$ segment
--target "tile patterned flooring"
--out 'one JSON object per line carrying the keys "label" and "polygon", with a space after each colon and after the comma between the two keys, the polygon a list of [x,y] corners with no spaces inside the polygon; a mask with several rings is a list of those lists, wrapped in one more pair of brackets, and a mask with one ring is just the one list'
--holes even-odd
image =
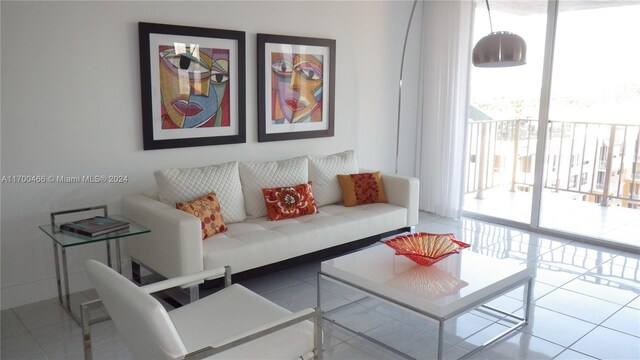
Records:
{"label": "tile patterned flooring", "polygon": [[[510,258],[526,264],[536,272],[530,323],[510,337],[470,357],[476,359],[640,359],[640,255],[589,245],[470,219],[452,220],[421,213],[417,231],[451,232],[472,245],[467,251],[474,251],[496,258]],[[57,304],[57,298],[1,311],[1,359],[82,359],[81,330]],[[417,359],[435,359],[436,324],[371,298],[363,298],[349,289],[327,282],[321,282],[323,304],[330,306],[353,303],[331,315],[374,338],[399,349]],[[242,284],[291,311],[316,306],[316,274],[320,263],[311,263],[246,281]],[[458,358],[504,329],[507,322],[479,309],[445,323],[445,359]],[[325,327],[325,359],[398,359],[397,355],[377,345],[327,323]],[[91,326],[95,359],[131,359],[131,355],[111,321]],[[491,302],[499,307],[522,312],[522,290],[517,289]],[[92,290],[79,295],[90,297]]]}
{"label": "tile patterned flooring", "polygon": [[[546,188],[542,195],[540,226],[551,230],[570,232],[580,235],[636,246],[640,246],[640,210],[627,208],[615,203],[609,206],[604,207],[599,204],[571,199],[566,192],[556,193]],[[526,192],[511,192],[508,187],[498,187],[484,191],[483,199],[476,199],[476,193],[465,194],[464,201],[464,210],[471,212],[519,222],[526,224],[530,223],[532,198],[532,193]]]}

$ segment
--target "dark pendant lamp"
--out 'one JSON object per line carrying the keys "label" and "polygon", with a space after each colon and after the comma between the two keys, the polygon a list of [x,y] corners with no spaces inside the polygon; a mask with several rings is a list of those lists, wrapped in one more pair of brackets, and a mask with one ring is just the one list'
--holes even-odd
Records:
{"label": "dark pendant lamp", "polygon": [[472,59],[473,65],[479,67],[507,67],[523,65],[526,63],[526,44],[522,37],[510,32],[504,31],[493,32],[492,22],[488,0],[485,0],[487,7],[491,29],[491,33],[478,41],[473,50]]}

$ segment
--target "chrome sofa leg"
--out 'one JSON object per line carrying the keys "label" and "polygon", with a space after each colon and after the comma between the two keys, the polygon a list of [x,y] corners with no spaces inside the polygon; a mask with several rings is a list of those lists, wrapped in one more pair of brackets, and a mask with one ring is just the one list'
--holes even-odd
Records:
{"label": "chrome sofa leg", "polygon": [[190,302],[194,302],[198,300],[199,298],[199,287],[198,285],[194,285],[194,286],[189,287],[190,298]]}
{"label": "chrome sofa leg", "polygon": [[227,287],[231,285],[232,283],[231,271],[231,267],[229,266],[225,266],[224,283],[224,287]]}
{"label": "chrome sofa leg", "polygon": [[142,285],[141,278],[141,268],[140,263],[139,263],[135,260],[132,258],[131,260],[132,278],[135,283],[139,285]]}

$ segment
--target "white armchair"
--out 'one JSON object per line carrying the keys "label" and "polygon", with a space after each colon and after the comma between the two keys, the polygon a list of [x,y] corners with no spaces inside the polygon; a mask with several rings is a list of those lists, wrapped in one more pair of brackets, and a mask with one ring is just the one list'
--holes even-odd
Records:
{"label": "white armchair", "polygon": [[93,260],[88,260],[86,266],[88,275],[108,313],[136,359],[306,359],[322,357],[321,334],[321,313],[319,309],[308,309],[292,313],[237,284],[231,285],[209,296],[169,312],[149,293],[202,280],[225,276],[225,268],[213,269],[140,287],[136,285],[105,265]]}

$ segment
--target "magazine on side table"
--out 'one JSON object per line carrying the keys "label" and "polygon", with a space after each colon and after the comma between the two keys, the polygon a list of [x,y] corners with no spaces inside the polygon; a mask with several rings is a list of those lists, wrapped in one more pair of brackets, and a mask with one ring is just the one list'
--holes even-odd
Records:
{"label": "magazine on side table", "polygon": [[98,216],[87,219],[84,219],[73,222],[71,222],[60,225],[60,229],[63,231],[70,232],[86,236],[93,237],[116,231],[130,228],[129,227],[129,223],[111,218],[102,216]]}

